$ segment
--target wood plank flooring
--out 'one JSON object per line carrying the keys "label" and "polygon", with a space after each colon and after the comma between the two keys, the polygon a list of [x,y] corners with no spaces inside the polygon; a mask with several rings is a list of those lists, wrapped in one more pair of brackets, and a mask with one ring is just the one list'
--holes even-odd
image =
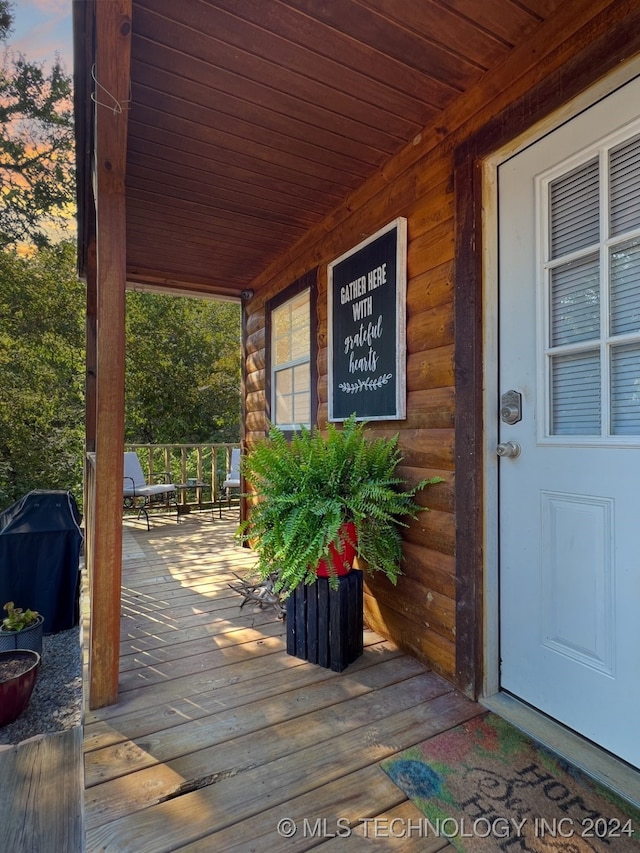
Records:
{"label": "wood plank flooring", "polygon": [[79,853],[84,849],[82,810],[82,730],[79,725],[71,729],[28,739],[16,745],[0,747],[0,777],[2,781],[2,795],[0,799],[0,825],[2,829],[2,849],[16,853],[57,853],[64,851]]}
{"label": "wood plank flooring", "polygon": [[[142,523],[125,522],[121,644],[120,703],[85,715],[86,848],[88,852],[161,853],[165,851],[259,851],[320,849],[324,851],[383,849],[433,851],[450,849],[444,839],[426,839],[403,829],[423,817],[379,767],[380,760],[476,715],[484,710],[456,692],[450,685],[371,631],[365,631],[365,654],[340,674],[286,655],[285,627],[272,608],[240,607],[241,597],[227,585],[252,569],[253,555],[232,540],[237,519],[233,511],[221,521],[208,514],[190,514],[181,524],[155,517],[149,533]],[[288,826],[297,829],[289,838],[281,834]]]}

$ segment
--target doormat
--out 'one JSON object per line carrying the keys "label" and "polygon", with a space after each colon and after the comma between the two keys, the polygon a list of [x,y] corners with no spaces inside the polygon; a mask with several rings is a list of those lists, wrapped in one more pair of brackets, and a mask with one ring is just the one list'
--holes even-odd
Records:
{"label": "doormat", "polygon": [[587,853],[591,852],[636,853],[640,852],[640,811],[496,715],[489,712],[382,762],[381,767],[424,815],[421,821],[407,821],[403,829],[406,836],[447,839],[460,853],[483,853],[532,851],[536,853]]}

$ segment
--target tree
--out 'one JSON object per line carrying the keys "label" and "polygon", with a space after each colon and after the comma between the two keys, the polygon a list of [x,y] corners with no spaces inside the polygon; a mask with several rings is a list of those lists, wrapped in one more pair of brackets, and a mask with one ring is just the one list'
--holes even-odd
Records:
{"label": "tree", "polygon": [[127,294],[125,437],[131,443],[180,443],[237,442],[240,430],[240,307],[233,303],[133,292]]}
{"label": "tree", "polygon": [[4,40],[10,31],[12,24],[12,19],[11,8],[8,0],[0,0],[0,40]]}
{"label": "tree", "polygon": [[0,432],[0,508],[9,505],[34,488],[71,490],[79,501],[82,496],[82,459],[84,436],[84,285],[78,281],[75,271],[75,245],[67,242],[26,255],[7,249],[0,253]]}
{"label": "tree", "polygon": [[[84,286],[77,280],[74,244],[60,241],[51,226],[63,224],[74,197],[72,83],[58,60],[46,74],[42,67],[5,51],[0,76],[0,376],[0,510],[34,488],[70,490],[81,499],[84,438]],[[240,417],[240,308],[235,304],[134,293],[128,295],[126,401],[126,437],[131,442],[237,442]],[[12,3],[0,0],[0,41],[6,41],[12,25]]]}
{"label": "tree", "polygon": [[[0,249],[30,242],[42,247],[51,243],[51,230],[68,228],[75,197],[75,179],[73,157],[74,141],[71,78],[67,76],[60,61],[56,61],[47,73],[41,64],[29,62],[22,56],[16,56],[5,48],[0,77]],[[0,0],[0,40],[6,41],[12,22],[11,5],[5,0]]]}
{"label": "tree", "polygon": [[[84,285],[76,279],[74,243],[68,242],[24,253],[9,248],[0,253],[0,484],[0,511],[34,488],[70,490],[80,503],[82,496],[82,465],[84,444],[85,318]],[[237,304],[131,292],[127,296],[126,403],[126,440],[133,443],[195,443],[238,442],[240,427],[240,308]]]}

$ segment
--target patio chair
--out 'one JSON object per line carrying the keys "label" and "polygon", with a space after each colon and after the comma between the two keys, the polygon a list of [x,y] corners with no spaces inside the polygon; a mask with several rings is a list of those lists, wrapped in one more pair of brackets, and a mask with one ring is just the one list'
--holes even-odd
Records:
{"label": "patio chair", "polygon": [[231,500],[233,492],[237,491],[239,498],[240,486],[241,488],[240,471],[241,448],[232,448],[231,455],[230,466],[225,479],[222,484],[219,501],[219,515],[222,519],[222,501],[226,499],[229,509],[231,506]]}
{"label": "patio chair", "polygon": [[166,473],[157,476],[163,477],[163,482],[147,483],[137,453],[132,451],[124,453],[123,509],[138,509],[138,519],[142,515],[146,517],[147,530],[150,530],[149,509],[155,506],[169,507],[174,506],[178,513],[175,485],[169,481],[170,474]]}

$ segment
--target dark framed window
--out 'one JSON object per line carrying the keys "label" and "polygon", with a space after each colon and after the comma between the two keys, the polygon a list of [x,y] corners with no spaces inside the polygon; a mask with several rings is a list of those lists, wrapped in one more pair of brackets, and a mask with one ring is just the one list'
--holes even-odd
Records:
{"label": "dark framed window", "polygon": [[268,419],[286,433],[292,433],[303,425],[308,427],[315,425],[317,416],[317,268],[298,279],[266,304],[266,402]]}

